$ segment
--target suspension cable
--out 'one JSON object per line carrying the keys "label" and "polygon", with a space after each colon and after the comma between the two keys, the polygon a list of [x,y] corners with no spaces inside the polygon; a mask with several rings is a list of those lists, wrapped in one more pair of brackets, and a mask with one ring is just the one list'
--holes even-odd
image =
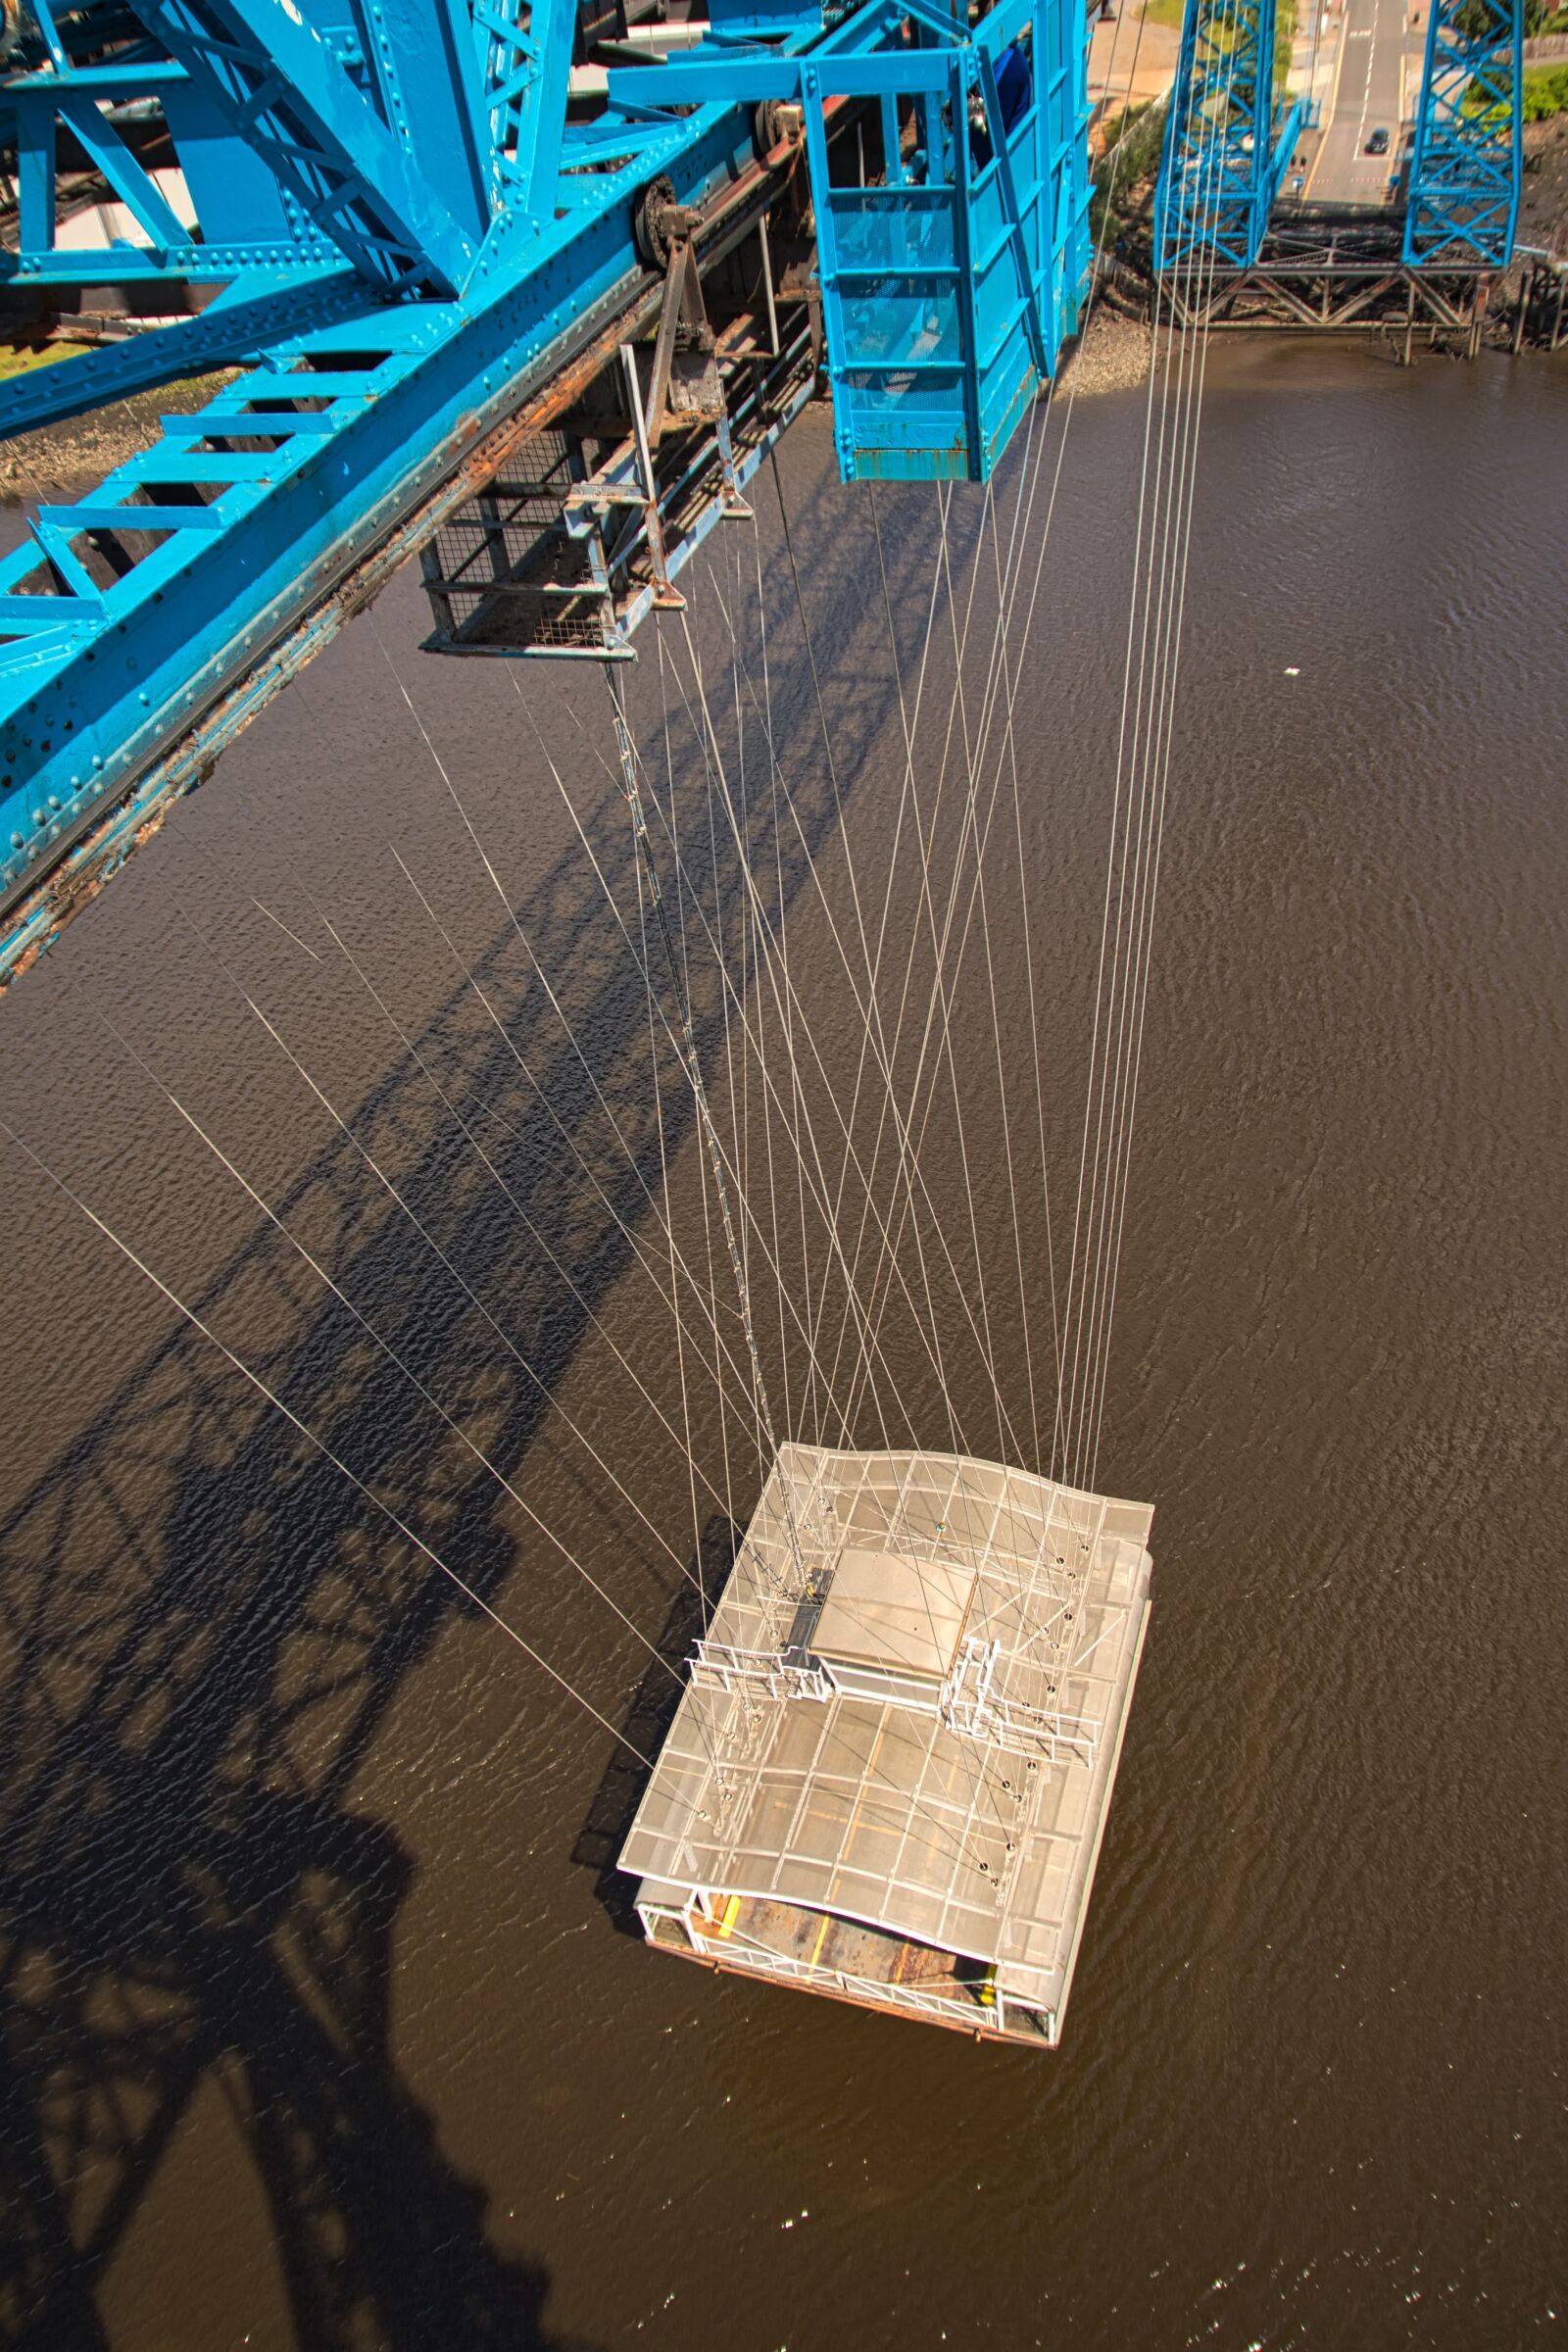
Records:
{"label": "suspension cable", "polygon": [[[623,690],[613,664],[605,665],[622,772],[622,785],[678,1017],[682,1054],[711,1170],[752,1369],[757,1406],[765,1433],[770,1460],[776,1460],[779,1446],[753,1319],[750,1288],[736,1234],[723,1154],[712,1116],[691,1017],[690,1004],[674,947],[657,862],[653,855],[623,702]],[[806,1593],[815,1592],[814,1581],[807,1566],[786,1481],[780,1486],[794,1568]]]}

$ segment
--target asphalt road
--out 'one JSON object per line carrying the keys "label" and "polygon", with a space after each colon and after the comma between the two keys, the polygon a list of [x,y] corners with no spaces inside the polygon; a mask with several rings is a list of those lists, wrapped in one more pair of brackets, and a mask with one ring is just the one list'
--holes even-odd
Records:
{"label": "asphalt road", "polygon": [[[1404,0],[1348,0],[1341,58],[1331,117],[1303,193],[1307,202],[1365,206],[1391,202],[1400,141],[1401,61],[1406,41]],[[1390,152],[1384,157],[1365,154],[1367,138],[1380,126],[1389,130]]]}

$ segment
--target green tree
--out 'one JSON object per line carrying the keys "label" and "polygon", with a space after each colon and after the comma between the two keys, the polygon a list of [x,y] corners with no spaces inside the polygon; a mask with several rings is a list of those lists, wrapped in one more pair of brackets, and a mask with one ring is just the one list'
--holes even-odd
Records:
{"label": "green tree", "polygon": [[[1454,21],[1458,28],[1468,39],[1479,41],[1507,37],[1512,25],[1512,10],[1509,0],[1464,0],[1464,4],[1456,13]],[[1523,21],[1525,38],[1533,37],[1546,21],[1551,12],[1549,0],[1524,0]]]}

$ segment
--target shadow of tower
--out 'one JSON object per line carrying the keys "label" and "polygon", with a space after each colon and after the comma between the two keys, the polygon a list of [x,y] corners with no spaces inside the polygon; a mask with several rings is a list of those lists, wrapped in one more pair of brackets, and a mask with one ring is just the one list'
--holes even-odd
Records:
{"label": "shadow of tower", "polygon": [[[547,2276],[489,2243],[484,2190],[455,2171],[398,2068],[386,2013],[390,1945],[413,1866],[394,1829],[350,1812],[345,1796],[398,1689],[460,1604],[454,1587],[192,1333],[160,1344],[0,1524],[0,2137],[8,2242],[0,2287],[0,2343],[54,2352],[105,2345],[97,2286],[200,2085],[216,2078],[240,2123],[266,2191],[298,2343],[312,2352],[490,2345],[569,2352],[546,2321]],[[455,991],[417,1043],[462,1107],[492,1110],[486,1144],[506,1184],[572,1267],[581,1298],[565,1297],[446,1118],[433,1125],[427,1085],[412,1056],[399,1058],[350,1122],[367,1144],[424,1139],[404,1190],[448,1256],[501,1298],[540,1385],[525,1381],[461,1284],[435,1278],[424,1247],[390,1203],[368,1210],[352,1146],[339,1136],[277,1203],[283,1224],[335,1233],[329,1271],[460,1421],[482,1402],[486,1452],[509,1479],[529,1451],[596,1308],[621,1275],[662,1153],[646,1070],[647,1002],[580,854],[558,859],[518,910],[547,971],[570,975],[569,1013],[630,1146],[633,1167],[612,1154],[580,1070],[518,978],[510,925],[491,943],[477,973],[605,1188],[585,1187],[506,1042]],[[483,1595],[496,1594],[515,1563],[491,1481],[270,1227],[260,1227],[192,1304],[218,1330],[268,1335],[243,1350],[298,1415]],[[844,790],[894,707],[879,610],[842,614],[834,731]],[[838,819],[828,780],[802,758],[792,764],[805,840],[783,842],[777,891],[788,904]],[[611,795],[588,820],[620,905],[637,905],[623,812]],[[694,1026],[710,1063],[724,1032],[721,988],[712,974],[694,987]],[[808,742],[815,715],[800,677],[779,684],[780,725]],[[883,521],[891,564],[923,526],[912,504]],[[664,1150],[688,1132],[689,1098],[664,1097]]]}

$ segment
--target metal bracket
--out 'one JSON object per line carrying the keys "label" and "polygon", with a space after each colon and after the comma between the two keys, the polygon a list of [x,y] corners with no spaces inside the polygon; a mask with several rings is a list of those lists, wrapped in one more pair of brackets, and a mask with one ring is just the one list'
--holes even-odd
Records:
{"label": "metal bracket", "polygon": [[715,355],[715,340],[706,312],[698,261],[692,238],[692,218],[682,210],[678,226],[672,226],[664,293],[646,400],[647,438],[655,449],[667,426],[717,421],[724,414],[723,392]]}
{"label": "metal bracket", "polygon": [[659,507],[658,485],[643,404],[635,353],[630,345],[621,346],[621,356],[645,493],[644,516],[654,584],[653,604],[659,610],[684,611],[686,601],[673,586],[669,576]]}

